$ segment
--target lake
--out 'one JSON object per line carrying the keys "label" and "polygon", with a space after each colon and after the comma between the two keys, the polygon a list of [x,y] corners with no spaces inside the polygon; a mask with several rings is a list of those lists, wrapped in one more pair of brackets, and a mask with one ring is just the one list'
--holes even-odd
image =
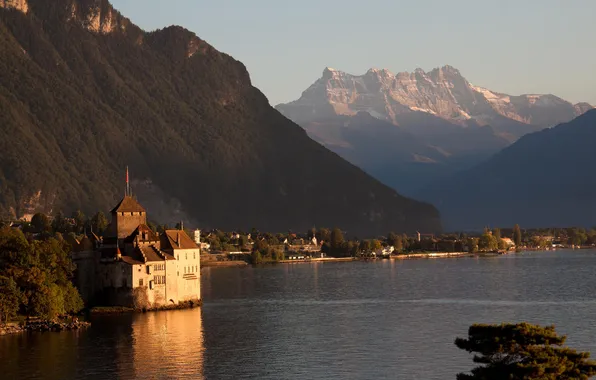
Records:
{"label": "lake", "polygon": [[202,269],[204,306],[199,309],[155,313],[93,317],[92,327],[85,331],[18,335],[0,338],[0,379],[145,379],[164,378],[225,379],[253,378],[258,379],[455,379],[456,373],[473,368],[472,357],[452,344],[457,336],[465,336],[470,323],[527,322],[556,325],[560,333],[568,335],[568,346],[596,353],[596,269],[596,251],[561,251],[554,252],[529,252],[491,258],[467,258],[426,260],[296,264],[241,268],[206,268]]}

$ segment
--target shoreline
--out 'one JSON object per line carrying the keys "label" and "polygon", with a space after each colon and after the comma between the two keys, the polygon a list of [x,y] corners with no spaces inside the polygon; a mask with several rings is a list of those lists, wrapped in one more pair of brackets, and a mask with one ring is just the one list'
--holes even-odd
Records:
{"label": "shoreline", "polygon": [[466,252],[433,252],[429,253],[420,253],[397,255],[391,255],[389,258],[392,260],[397,260],[420,259],[424,259],[447,258],[472,257],[476,256],[480,256],[482,254],[477,254]]}
{"label": "shoreline", "polygon": [[177,310],[182,310],[191,309],[203,306],[203,302],[201,298],[200,300],[194,301],[187,301],[180,303],[176,305],[167,305],[161,306],[142,309],[136,309],[132,307],[118,306],[97,306],[87,310],[86,314],[91,315],[114,315],[128,313],[142,313],[155,312]]}
{"label": "shoreline", "polygon": [[81,321],[77,319],[74,319],[69,322],[51,321],[34,321],[21,324],[16,322],[12,322],[0,327],[0,336],[12,335],[21,333],[38,332],[56,332],[78,330],[91,326],[91,323],[86,321]]}
{"label": "shoreline", "polygon": [[220,261],[211,260],[207,260],[203,262],[201,262],[201,268],[214,267],[242,267],[250,265],[245,261],[238,260]]}

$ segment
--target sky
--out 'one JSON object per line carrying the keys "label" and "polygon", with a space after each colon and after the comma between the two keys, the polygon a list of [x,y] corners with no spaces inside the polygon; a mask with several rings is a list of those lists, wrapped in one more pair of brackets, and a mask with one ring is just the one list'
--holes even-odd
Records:
{"label": "sky", "polygon": [[419,67],[427,71],[447,64],[456,67],[472,84],[512,95],[532,93],[551,93],[573,102],[587,101],[596,106],[596,0],[298,0],[111,0],[114,7],[142,28],[149,31],[175,24],[189,29],[218,49],[243,62],[251,75],[252,83],[266,95],[272,105],[297,99],[305,89],[320,77],[326,66],[358,75],[363,74],[370,68],[386,68],[393,72],[412,71]]}

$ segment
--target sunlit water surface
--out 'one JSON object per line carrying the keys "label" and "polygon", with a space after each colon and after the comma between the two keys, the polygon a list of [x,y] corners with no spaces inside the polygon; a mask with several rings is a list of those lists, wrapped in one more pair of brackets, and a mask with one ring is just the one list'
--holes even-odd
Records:
{"label": "sunlit water surface", "polygon": [[45,333],[0,337],[0,379],[150,379],[159,378],[230,379],[249,378],[264,379],[454,379],[456,373],[472,368],[471,356],[453,346],[454,338],[465,335],[469,324],[526,321],[543,324],[555,324],[559,332],[569,335],[568,345],[596,353],[596,251],[559,251],[526,253],[483,259],[467,258],[457,259],[339,263],[293,264],[254,268],[204,268],[202,272],[204,305],[201,309],[144,314],[95,317],[91,328],[79,332]]}

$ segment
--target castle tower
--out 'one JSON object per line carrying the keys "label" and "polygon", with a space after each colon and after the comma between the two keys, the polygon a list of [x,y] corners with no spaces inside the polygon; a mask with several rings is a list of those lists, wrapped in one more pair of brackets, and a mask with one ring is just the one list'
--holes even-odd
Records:
{"label": "castle tower", "polygon": [[130,186],[128,166],[126,168],[126,181],[125,196],[111,212],[112,220],[111,226],[112,228],[112,235],[119,239],[123,239],[131,235],[139,225],[148,223],[147,222],[146,210],[133,198]]}
{"label": "castle tower", "polygon": [[123,239],[131,235],[139,225],[147,223],[147,218],[146,211],[132,196],[126,195],[111,212],[112,220],[112,232],[113,236],[117,236],[118,239]]}

